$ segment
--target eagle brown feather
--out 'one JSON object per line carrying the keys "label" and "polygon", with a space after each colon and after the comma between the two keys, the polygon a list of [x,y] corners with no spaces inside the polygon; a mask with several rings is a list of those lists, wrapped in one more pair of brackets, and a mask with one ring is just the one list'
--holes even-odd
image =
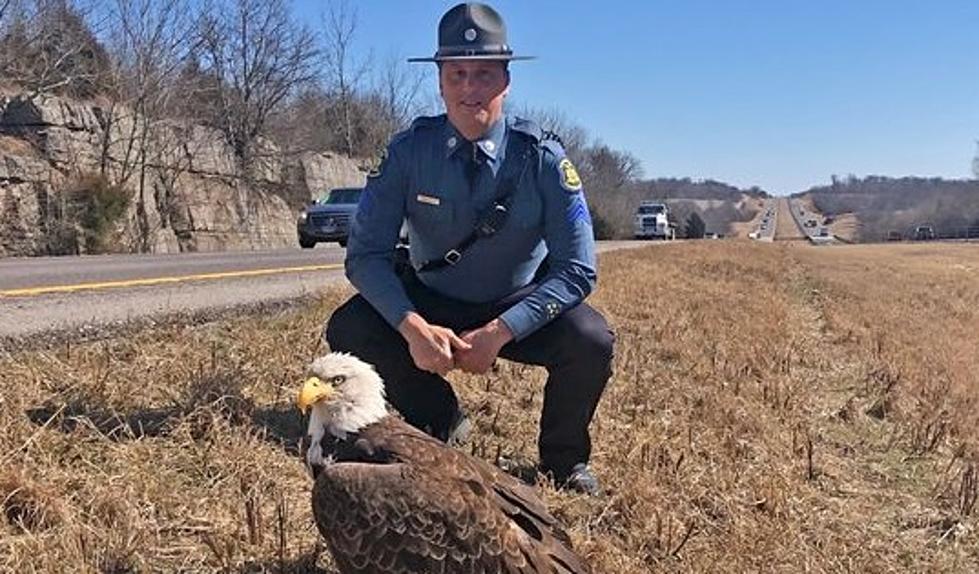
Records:
{"label": "eagle brown feather", "polygon": [[324,453],[331,456],[319,470],[313,490],[312,504],[317,527],[326,540],[342,573],[412,574],[553,573],[589,573],[589,568],[572,550],[569,538],[532,488],[489,464],[449,447],[390,414],[340,441],[327,434],[321,441]]}

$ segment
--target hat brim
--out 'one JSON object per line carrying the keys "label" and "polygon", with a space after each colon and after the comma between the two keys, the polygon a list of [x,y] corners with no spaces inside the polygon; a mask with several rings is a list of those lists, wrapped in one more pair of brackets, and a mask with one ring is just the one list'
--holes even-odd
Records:
{"label": "hat brim", "polygon": [[484,55],[468,55],[446,56],[421,57],[417,58],[410,58],[406,61],[413,63],[422,62],[434,62],[459,61],[467,60],[488,61],[507,61],[530,60],[537,59],[533,56],[521,56],[494,54],[486,54]]}

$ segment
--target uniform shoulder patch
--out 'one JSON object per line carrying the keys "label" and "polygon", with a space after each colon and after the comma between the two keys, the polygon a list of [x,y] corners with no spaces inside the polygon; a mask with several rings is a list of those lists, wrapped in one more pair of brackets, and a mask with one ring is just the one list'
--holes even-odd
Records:
{"label": "uniform shoulder patch", "polygon": [[576,169],[570,159],[564,157],[559,163],[558,168],[560,172],[560,182],[562,187],[569,192],[575,192],[580,191],[582,187],[582,183]]}

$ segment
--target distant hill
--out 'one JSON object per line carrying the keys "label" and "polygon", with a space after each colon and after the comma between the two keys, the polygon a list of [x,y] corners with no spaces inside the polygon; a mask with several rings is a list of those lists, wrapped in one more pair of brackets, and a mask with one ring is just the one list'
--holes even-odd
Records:
{"label": "distant hill", "polygon": [[707,231],[729,235],[733,233],[734,224],[751,220],[761,208],[763,201],[770,194],[756,187],[743,190],[725,183],[711,180],[694,180],[687,178],[660,178],[632,182],[613,192],[598,194],[589,198],[596,224],[596,234],[601,238],[627,238],[632,236],[633,217],[640,200],[661,200],[670,207],[671,215],[677,226],[678,236],[682,234],[687,217],[693,212],[697,212],[705,222]]}
{"label": "distant hill", "polygon": [[798,196],[808,196],[817,210],[828,216],[855,215],[859,222],[858,239],[862,241],[880,241],[893,232],[909,238],[917,225],[932,225],[939,237],[962,237],[971,228],[979,227],[979,180],[952,180],[914,177],[894,178],[871,176],[864,178],[835,179],[831,185],[811,188]]}

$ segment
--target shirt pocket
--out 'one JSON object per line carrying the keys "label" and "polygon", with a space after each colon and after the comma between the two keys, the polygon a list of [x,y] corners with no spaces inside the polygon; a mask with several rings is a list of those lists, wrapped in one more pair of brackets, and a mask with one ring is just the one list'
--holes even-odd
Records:
{"label": "shirt pocket", "polygon": [[438,225],[444,225],[453,222],[453,204],[445,198],[432,195],[419,193],[411,197],[408,208],[409,223],[417,228],[423,229]]}

